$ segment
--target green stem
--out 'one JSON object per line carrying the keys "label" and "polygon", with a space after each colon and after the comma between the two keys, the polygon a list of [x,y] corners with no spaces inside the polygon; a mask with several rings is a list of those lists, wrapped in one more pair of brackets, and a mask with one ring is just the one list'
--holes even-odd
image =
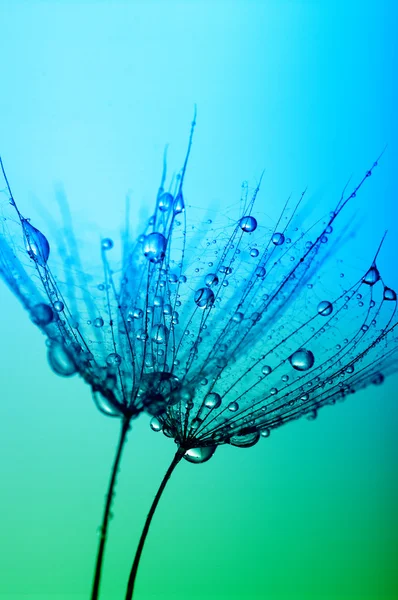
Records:
{"label": "green stem", "polygon": [[107,532],[111,514],[111,508],[118,471],[123,449],[126,439],[127,433],[129,429],[129,419],[124,419],[122,423],[119,439],[110,477],[100,532],[100,539],[98,547],[96,565],[91,597],[91,600],[97,600],[99,595],[100,580],[102,569],[103,559],[107,537]]}
{"label": "green stem", "polygon": [[180,461],[185,452],[184,449],[179,448],[174,457],[162,481],[154,499],[148,514],[141,536],[130,573],[126,593],[125,600],[131,600],[133,596],[135,582],[140,561],[141,556],[146,539],[151,523],[153,517],[159,501],[169,479],[175,468]]}

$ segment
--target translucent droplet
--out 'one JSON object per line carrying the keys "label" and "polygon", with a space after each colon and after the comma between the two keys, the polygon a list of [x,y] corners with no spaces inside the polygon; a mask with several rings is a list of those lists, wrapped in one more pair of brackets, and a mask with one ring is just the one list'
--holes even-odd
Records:
{"label": "translucent droplet", "polygon": [[269,437],[271,432],[270,433],[270,429],[266,428],[265,428],[260,431],[260,435],[263,437]]}
{"label": "translucent droplet", "polygon": [[277,246],[278,246],[282,245],[285,241],[285,237],[283,233],[281,233],[275,232],[272,237],[272,243]]}
{"label": "translucent droplet", "polygon": [[247,448],[253,446],[258,442],[260,438],[260,434],[257,430],[253,432],[240,434],[235,435],[230,438],[230,444],[242,448]]}
{"label": "translucent droplet", "polygon": [[44,303],[40,303],[32,307],[31,312],[31,316],[32,320],[36,325],[43,326],[47,325],[53,321],[54,315],[52,308],[48,305]]}
{"label": "translucent droplet", "polygon": [[370,269],[368,271],[363,279],[364,283],[370,286],[372,286],[380,280],[380,274],[376,266],[372,265]]}
{"label": "translucent droplet", "polygon": [[256,269],[255,274],[258,277],[264,277],[266,273],[266,271],[264,267],[261,266]]}
{"label": "translucent droplet", "polygon": [[157,232],[154,232],[146,236],[143,247],[144,254],[150,262],[155,263],[161,262],[164,258],[167,244],[166,238],[162,234]]}
{"label": "translucent droplet", "polygon": [[99,328],[103,327],[104,323],[104,321],[102,317],[95,318],[93,323],[95,327]]}
{"label": "translucent droplet", "polygon": [[122,360],[121,356],[119,354],[115,353],[111,353],[107,356],[106,361],[106,363],[110,366],[117,366],[121,364]]}
{"label": "translucent droplet", "polygon": [[257,222],[255,218],[251,216],[245,216],[240,219],[239,224],[240,228],[245,232],[253,232],[257,227]]}
{"label": "translucent droplet", "polygon": [[209,393],[205,399],[205,400],[204,404],[206,408],[213,409],[218,408],[221,404],[221,397],[218,393],[214,392],[210,392],[212,393]]}
{"label": "translucent droplet", "polygon": [[61,301],[58,300],[53,303],[53,309],[57,312],[62,312],[64,309],[64,303]]}
{"label": "translucent droplet", "polygon": [[71,355],[67,349],[61,344],[57,342],[53,342],[48,351],[48,360],[51,367],[54,372],[59,375],[67,377],[71,376],[77,372],[77,368],[73,359]]}
{"label": "translucent droplet", "polygon": [[213,446],[208,446],[188,449],[182,457],[189,462],[196,464],[203,463],[207,461],[213,456],[215,452],[217,447],[216,445],[211,445]]}
{"label": "translucent droplet", "polygon": [[168,192],[164,192],[160,197],[158,203],[159,210],[162,212],[167,212],[173,204],[174,200],[174,198],[172,194]]}
{"label": "translucent droplet", "polygon": [[219,281],[218,276],[215,274],[211,273],[207,275],[206,274],[205,281],[206,286],[211,287],[218,285]]}
{"label": "translucent droplet", "polygon": [[101,245],[103,250],[109,250],[113,248],[114,244],[113,240],[109,238],[106,238],[102,240],[102,244]]}
{"label": "translucent droplet", "polygon": [[173,205],[173,209],[174,215],[182,213],[185,209],[185,205],[182,192],[181,190],[177,195],[174,201]]}
{"label": "translucent droplet", "polygon": [[169,331],[168,331],[167,327],[162,324],[157,324],[152,327],[151,337],[152,341],[156,343],[157,344],[163,344],[167,342],[167,339]]}
{"label": "translucent droplet", "polygon": [[232,402],[228,405],[228,409],[232,412],[235,412],[239,410],[239,405],[236,401]]}
{"label": "translucent droplet", "polygon": [[263,365],[262,371],[263,375],[268,375],[272,372],[272,368],[270,366],[266,365],[264,367]]}
{"label": "translucent droplet", "polygon": [[299,371],[305,371],[309,369],[314,365],[315,359],[313,353],[309,350],[304,349],[300,349],[295,352],[289,357],[289,361],[293,368]]}
{"label": "translucent droplet", "polygon": [[386,287],[385,286],[384,293],[384,300],[391,301],[395,301],[397,300],[397,296],[395,291],[393,289]]}
{"label": "translucent droplet", "polygon": [[242,312],[237,312],[233,314],[232,320],[236,323],[240,323],[243,319],[244,316]]}
{"label": "translucent droplet", "polygon": [[331,302],[324,300],[326,301],[321,301],[318,305],[317,309],[319,314],[322,316],[329,316],[333,311],[333,306]]}
{"label": "translucent droplet", "polygon": [[29,221],[22,219],[22,225],[25,237],[25,246],[29,256],[42,267],[46,266],[50,253],[50,247],[47,238],[37,229],[31,225]]}
{"label": "translucent droplet", "polygon": [[162,430],[162,423],[157,417],[153,417],[150,422],[150,426],[153,431],[158,432]]}
{"label": "translucent droplet", "polygon": [[208,288],[201,288],[196,291],[194,298],[195,302],[199,308],[204,309],[212,306],[214,302],[214,293]]}

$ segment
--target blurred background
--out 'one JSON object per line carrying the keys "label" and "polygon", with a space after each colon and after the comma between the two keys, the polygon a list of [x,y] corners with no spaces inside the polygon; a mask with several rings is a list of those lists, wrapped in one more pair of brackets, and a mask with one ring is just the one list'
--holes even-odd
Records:
{"label": "blurred background", "polygon": [[[134,221],[153,201],[159,183],[164,145],[169,142],[169,169],[177,171],[182,164],[195,102],[198,108],[197,126],[185,189],[188,204],[226,208],[239,200],[241,181],[256,183],[262,170],[266,169],[258,208],[276,216],[286,197],[305,188],[324,213],[333,209],[347,180],[358,181],[388,143],[379,167],[349,207],[349,214],[361,224],[350,252],[368,264],[386,227],[389,231],[378,264],[390,286],[398,288],[398,240],[396,177],[398,156],[396,3],[392,2],[209,0],[125,2],[79,1],[29,2],[0,0],[1,38],[0,149],[15,196],[25,217],[52,213],[59,185],[65,190],[75,222],[95,224],[100,235],[113,235],[122,226],[126,193],[132,198]],[[345,403],[321,411],[316,422],[301,421],[280,429],[252,449],[221,448],[206,465],[181,464],[170,481],[148,537],[137,581],[136,600],[258,600],[392,600],[397,598],[397,430],[398,377],[391,377],[382,385],[354,395]],[[44,339],[3,283],[0,288],[1,382],[0,451],[0,600],[86,600],[89,596],[104,496],[119,425],[96,411],[88,388],[79,378],[61,379],[47,365]],[[123,598],[126,578],[147,509],[175,450],[171,441],[149,429],[149,419],[144,415],[131,430],[117,488],[100,599]]]}

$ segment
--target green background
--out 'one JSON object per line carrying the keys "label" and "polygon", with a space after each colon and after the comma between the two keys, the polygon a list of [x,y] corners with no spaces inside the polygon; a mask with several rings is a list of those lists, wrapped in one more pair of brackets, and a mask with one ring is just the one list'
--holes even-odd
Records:
{"label": "green background", "polygon": [[[395,2],[325,2],[316,2],[88,2],[0,2],[1,36],[0,148],[17,199],[25,213],[54,207],[54,186],[63,182],[75,220],[95,222],[101,234],[112,235],[122,222],[125,193],[132,190],[136,211],[152,202],[157,185],[164,142],[170,142],[170,161],[177,169],[181,163],[194,103],[198,103],[198,123],[186,189],[191,204],[230,206],[238,197],[242,180],[255,181],[264,166],[266,196],[279,206],[289,193],[308,185],[326,212],[331,209],[349,175],[357,180],[388,141],[388,151],[353,208],[362,223],[356,241],[356,256],[370,261],[384,228],[390,229],[379,263],[389,284],[398,288],[396,183],[397,147],[396,88],[397,54]],[[145,548],[137,582],[136,599],[390,600],[398,598],[397,565],[397,377],[391,377],[384,385],[355,394],[346,403],[322,410],[316,422],[301,421],[280,429],[252,449],[220,448],[206,465],[180,464],[166,489]],[[77,378],[64,380],[51,373],[46,361],[44,339],[3,284],[0,289],[1,381],[0,452],[0,596],[1,600],[83,600],[89,597],[97,538],[108,474],[118,433],[118,423],[97,413],[86,385]],[[173,455],[173,441],[151,431],[145,415],[133,424],[119,477],[101,595],[102,600],[121,598],[138,536],[151,499]]]}

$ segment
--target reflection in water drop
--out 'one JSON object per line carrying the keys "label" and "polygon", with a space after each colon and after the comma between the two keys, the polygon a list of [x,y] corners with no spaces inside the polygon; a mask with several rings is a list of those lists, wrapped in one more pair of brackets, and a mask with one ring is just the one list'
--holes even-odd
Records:
{"label": "reflection in water drop", "polygon": [[54,318],[54,314],[52,308],[48,305],[44,303],[40,303],[32,307],[31,311],[31,315],[32,321],[36,324],[40,326],[45,326],[52,322]]}
{"label": "reflection in water drop", "polygon": [[167,243],[166,239],[162,233],[154,232],[146,236],[143,247],[144,254],[148,259],[151,263],[157,263],[162,261],[165,255],[166,247]]}
{"label": "reflection in water drop", "polygon": [[322,316],[329,316],[333,311],[333,306],[331,302],[325,300],[320,302],[317,309],[319,314]]}
{"label": "reflection in water drop", "polygon": [[43,267],[46,267],[50,252],[50,247],[47,238],[37,229],[30,224],[26,219],[22,219],[22,225],[25,236],[25,247],[30,257],[38,264]]}
{"label": "reflection in water drop", "polygon": [[211,446],[200,447],[188,449],[182,457],[189,462],[197,464],[206,462],[213,456],[217,448],[216,444]]}
{"label": "reflection in water drop", "polygon": [[309,350],[303,349],[299,349],[288,358],[293,368],[299,371],[306,371],[311,368],[314,364],[315,360],[313,353]]}
{"label": "reflection in water drop", "polygon": [[368,271],[363,279],[364,283],[370,286],[372,286],[380,280],[380,274],[376,266],[372,264],[372,266]]}
{"label": "reflection in water drop", "polygon": [[54,372],[59,375],[63,376],[68,377],[76,373],[77,368],[73,359],[71,355],[68,351],[63,344],[57,342],[53,342],[50,347],[48,351],[48,360],[51,367]]}
{"label": "reflection in water drop", "polygon": [[245,232],[252,232],[256,230],[257,226],[257,222],[255,218],[251,216],[245,216],[240,219],[239,224],[240,228]]}

